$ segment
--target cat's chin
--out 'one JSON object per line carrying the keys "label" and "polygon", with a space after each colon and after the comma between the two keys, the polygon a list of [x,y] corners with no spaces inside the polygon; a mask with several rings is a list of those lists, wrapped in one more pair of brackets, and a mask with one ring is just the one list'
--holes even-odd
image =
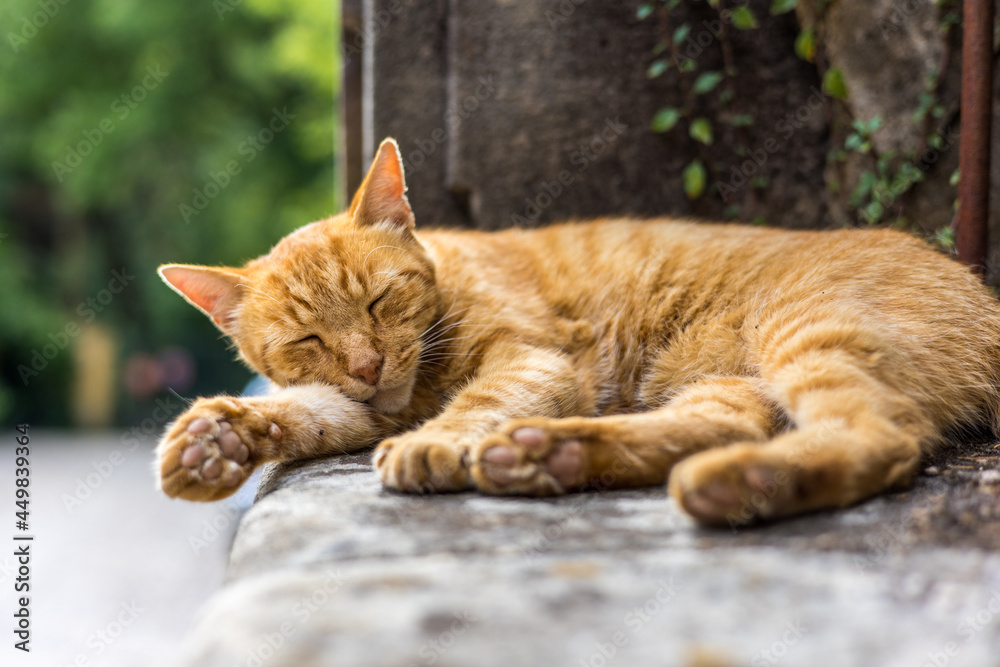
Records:
{"label": "cat's chin", "polygon": [[415,380],[415,378],[403,384],[392,388],[382,389],[378,390],[375,395],[366,401],[370,405],[378,411],[385,414],[394,414],[404,409],[409,403],[411,399]]}

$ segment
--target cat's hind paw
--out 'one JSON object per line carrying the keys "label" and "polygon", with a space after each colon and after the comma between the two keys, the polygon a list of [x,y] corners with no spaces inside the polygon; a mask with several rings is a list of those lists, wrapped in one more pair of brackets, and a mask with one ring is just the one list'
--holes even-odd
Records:
{"label": "cat's hind paw", "polygon": [[258,413],[251,411],[234,398],[201,399],[172,426],[158,447],[160,479],[160,487],[168,496],[199,501],[215,501],[231,495],[246,481],[258,463],[254,456],[259,438],[281,439],[281,429]]}
{"label": "cat's hind paw", "polygon": [[668,486],[669,493],[683,509],[700,523],[708,525],[726,525],[735,528],[801,511],[796,501],[799,495],[793,474],[776,461],[769,461],[758,445],[732,445],[727,447],[700,453],[680,462],[671,473]]}

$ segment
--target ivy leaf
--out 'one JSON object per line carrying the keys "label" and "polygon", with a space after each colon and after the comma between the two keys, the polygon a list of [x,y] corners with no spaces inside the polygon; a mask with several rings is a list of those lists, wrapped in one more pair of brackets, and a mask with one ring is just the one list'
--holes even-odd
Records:
{"label": "ivy leaf", "polygon": [[674,31],[672,40],[675,45],[682,43],[689,35],[692,27],[686,23],[682,24]]}
{"label": "ivy leaf", "polygon": [[823,90],[835,98],[842,100],[848,98],[848,93],[842,72],[837,68],[830,68],[824,73],[822,84]]}
{"label": "ivy leaf", "polygon": [[685,59],[679,66],[679,70],[682,72],[691,72],[695,70],[697,65],[694,59]]}
{"label": "ivy leaf", "polygon": [[646,3],[639,6],[636,12],[636,15],[639,20],[643,20],[649,17],[653,12],[654,8],[652,3]]}
{"label": "ivy leaf", "polygon": [[647,77],[651,79],[656,78],[663,74],[668,69],[669,65],[666,59],[657,59],[651,64],[647,70]]}
{"label": "ivy leaf", "polygon": [[778,15],[786,13],[793,10],[798,3],[798,0],[772,0],[770,11],[771,15]]}
{"label": "ivy leaf", "polygon": [[665,133],[675,127],[681,117],[681,113],[678,109],[671,107],[659,109],[651,121],[651,131],[658,133]]}
{"label": "ivy leaf", "polygon": [[706,171],[701,161],[696,159],[685,168],[682,173],[684,190],[688,198],[692,200],[699,198],[704,193],[706,185],[707,177]]}
{"label": "ivy leaf", "polygon": [[735,116],[730,120],[730,124],[734,127],[747,127],[752,125],[754,121],[754,116],[749,114],[740,114]]}
{"label": "ivy leaf", "polygon": [[845,139],[845,149],[867,153],[868,151],[868,145],[865,139],[859,133],[852,133]]}
{"label": "ivy leaf", "polygon": [[852,127],[858,132],[867,137],[870,136],[882,126],[883,122],[880,116],[876,115],[867,121],[856,119],[852,122]]}
{"label": "ivy leaf", "polygon": [[796,39],[794,47],[796,54],[802,59],[811,63],[815,61],[815,54],[816,50],[815,43],[815,34],[812,28],[808,28],[801,31]]}
{"label": "ivy leaf", "polygon": [[948,250],[953,250],[955,246],[955,234],[953,229],[949,225],[938,230],[934,238],[941,246]]}
{"label": "ivy leaf", "polygon": [[878,202],[871,202],[864,208],[864,214],[870,224],[875,224],[880,221],[884,214],[884,206]]}
{"label": "ivy leaf", "polygon": [[689,132],[691,137],[704,144],[709,145],[713,144],[713,133],[712,126],[709,120],[703,117],[699,117],[692,121]]}
{"label": "ivy leaf", "polygon": [[865,171],[859,176],[858,183],[854,190],[849,197],[849,204],[854,207],[859,207],[864,200],[868,198],[878,180],[876,175],[870,171]]}
{"label": "ivy leaf", "polygon": [[701,74],[694,83],[693,89],[696,94],[703,94],[709,92],[715,88],[724,78],[722,72],[710,71]]}
{"label": "ivy leaf", "polygon": [[746,5],[736,7],[732,11],[732,19],[734,27],[740,30],[745,30],[756,29],[758,25],[757,19],[751,10]]}

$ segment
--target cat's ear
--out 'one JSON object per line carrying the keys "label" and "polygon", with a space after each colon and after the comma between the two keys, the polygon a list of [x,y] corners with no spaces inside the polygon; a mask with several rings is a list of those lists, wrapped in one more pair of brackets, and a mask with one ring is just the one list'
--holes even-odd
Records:
{"label": "cat's ear", "polygon": [[246,279],[235,270],[222,268],[172,264],[159,267],[158,272],[163,280],[190,303],[210,317],[219,329],[229,336],[234,332],[237,309],[244,294],[244,283]]}
{"label": "cat's ear", "polygon": [[415,224],[413,212],[405,195],[406,189],[403,166],[396,142],[390,138],[383,141],[366,177],[355,195],[350,208],[350,213],[356,224],[363,225],[389,224],[405,230],[411,230]]}

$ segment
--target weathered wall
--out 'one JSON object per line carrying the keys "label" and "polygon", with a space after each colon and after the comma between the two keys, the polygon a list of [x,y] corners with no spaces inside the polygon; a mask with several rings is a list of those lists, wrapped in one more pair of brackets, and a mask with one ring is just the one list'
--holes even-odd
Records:
{"label": "weathered wall", "polygon": [[[847,201],[861,174],[874,169],[873,155],[849,154],[844,161],[829,161],[830,151],[842,148],[852,121],[881,117],[885,125],[873,136],[874,154],[909,154],[924,180],[901,197],[884,216],[928,235],[950,224],[956,191],[949,181],[958,160],[960,27],[946,33],[939,28],[942,11],[933,0],[801,0],[797,12],[770,17],[770,0],[750,0],[760,27],[746,32],[727,26],[736,68],[734,108],[709,95],[697,99],[696,112],[714,120],[715,142],[701,151],[685,130],[656,135],[648,127],[658,108],[685,105],[677,68],[653,80],[645,74],[662,29],[656,20],[638,20],[635,10],[643,1],[599,2],[591,0],[364,0],[362,123],[352,131],[364,134],[360,161],[367,162],[380,139],[393,135],[401,144],[417,223],[488,228],[620,213],[690,215],[714,220],[734,215],[714,189],[692,202],[683,192],[681,172],[697,156],[711,165],[710,181],[733,187],[741,218],[790,227],[817,227],[865,223]],[[716,12],[702,2],[683,2],[670,19],[694,26],[683,50],[702,71],[723,69]],[[932,94],[947,113],[924,122],[911,118],[937,69],[945,71]],[[795,57],[795,41],[803,26],[815,26],[820,39],[816,64]],[[820,92],[822,69],[841,69],[849,95],[842,101]],[[723,122],[737,112],[755,117],[743,137]],[[740,164],[767,181],[748,196]],[[991,216],[992,238],[1000,242],[1000,215]],[[927,145],[927,138],[936,134],[943,140],[939,149]],[[1000,160],[1000,141],[994,141],[994,162]],[[996,241],[991,259],[1000,259]],[[741,143],[751,155],[737,153]]]}
{"label": "weathered wall", "polygon": [[[645,74],[660,35],[657,23],[636,19],[637,0],[611,3],[552,0],[513,3],[502,0],[368,0],[365,15],[366,72],[371,75],[364,104],[366,160],[382,137],[395,136],[406,160],[411,200],[419,222],[491,228],[509,225],[513,215],[537,222],[624,212],[646,215],[668,212],[721,218],[725,203],[712,195],[690,203],[681,186],[681,170],[697,153],[692,141],[651,133],[648,124],[659,107],[682,104],[675,70],[651,81]],[[813,226],[824,221],[823,207],[816,205],[815,193],[822,188],[826,133],[822,113],[810,113],[806,123],[789,138],[774,128],[788,113],[804,106],[820,82],[813,67],[790,56],[798,25],[793,14],[765,21],[760,30],[733,34],[734,55],[741,68],[738,92],[757,119],[748,145],[760,148],[771,138],[780,146],[766,159],[780,165],[760,210],[773,211],[777,222],[791,226]],[[687,10],[707,46],[697,58],[705,69],[720,69],[713,11],[697,4]],[[730,132],[717,137],[709,152],[721,166],[739,164]],[[766,15],[767,1],[760,1],[760,14]]]}
{"label": "weathered wall", "polygon": [[[910,161],[922,172],[924,180],[902,198],[903,213],[914,229],[930,233],[951,224],[957,190],[949,181],[958,167],[959,147],[961,60],[961,26],[948,33],[941,30],[939,5],[933,0],[836,0],[826,14],[824,46],[831,65],[842,69],[850,91],[839,116],[844,122],[854,118],[865,120],[879,115],[886,124],[872,139],[878,152],[912,153],[917,156]],[[1000,284],[1000,202],[992,195],[989,225],[991,243],[986,276],[991,284]],[[991,192],[997,192],[1000,184],[1000,86],[997,70],[994,66]],[[927,119],[927,127],[913,119],[929,81],[942,71],[935,97],[946,112],[942,117]],[[828,195],[826,201],[835,219],[847,216],[837,199]],[[805,25],[815,20],[809,3],[800,3],[799,16]],[[861,167],[855,163],[848,168],[847,181],[852,183]],[[937,148],[927,143],[926,137],[940,136],[941,145]],[[962,3],[950,2],[952,12],[962,16]],[[837,177],[831,171],[827,180]]]}

